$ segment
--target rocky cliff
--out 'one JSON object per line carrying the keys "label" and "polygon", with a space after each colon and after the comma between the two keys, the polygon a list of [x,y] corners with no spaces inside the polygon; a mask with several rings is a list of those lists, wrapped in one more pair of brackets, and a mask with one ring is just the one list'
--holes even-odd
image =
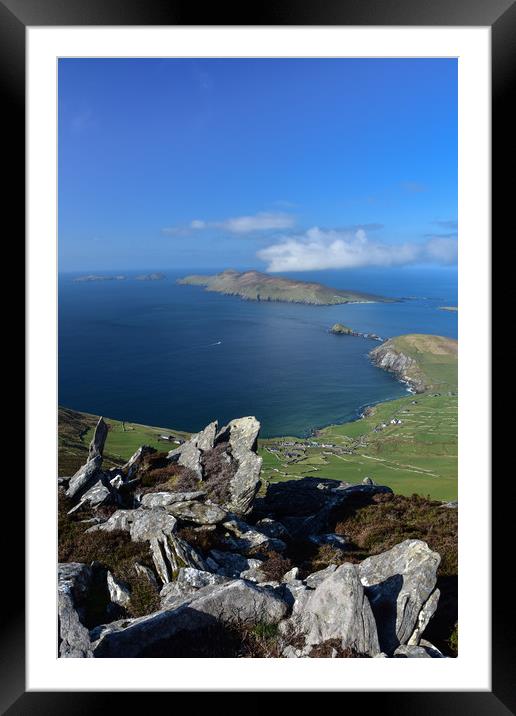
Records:
{"label": "rocky cliff", "polygon": [[98,421],[86,462],[73,477],[59,477],[59,652],[61,657],[253,656],[302,657],[336,656],[442,658],[442,652],[423,637],[439,605],[438,570],[442,557],[421,538],[404,539],[367,558],[353,547],[352,515],[367,504],[378,510],[393,498],[391,490],[367,479],[359,485],[311,478],[260,486],[261,459],[256,452],[260,424],[254,417],[239,418],[220,428],[216,421],[169,453],[143,446],[121,467],[104,468],[103,451],[108,429],[102,418]]}
{"label": "rocky cliff", "polygon": [[422,393],[432,388],[456,388],[457,380],[457,358],[458,348],[456,340],[440,336],[421,334],[409,334],[389,339],[369,353],[372,362],[377,366],[395,374],[398,379],[406,383],[413,392]]}

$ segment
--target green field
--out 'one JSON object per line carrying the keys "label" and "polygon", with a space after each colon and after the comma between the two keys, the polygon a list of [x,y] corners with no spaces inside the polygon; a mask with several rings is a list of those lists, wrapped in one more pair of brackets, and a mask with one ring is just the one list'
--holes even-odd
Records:
{"label": "green field", "polygon": [[[409,335],[393,339],[394,348],[417,360],[418,373],[429,387],[426,392],[379,404],[370,410],[367,416],[359,420],[322,429],[311,439],[282,438],[260,441],[260,453],[264,459],[263,477],[271,482],[306,476],[325,477],[354,483],[370,477],[379,484],[388,485],[396,493],[406,495],[415,493],[442,500],[457,500],[457,431],[458,409],[457,382],[457,342],[435,336]],[[297,445],[289,445],[293,440]]]}
{"label": "green field", "polygon": [[[104,452],[105,461],[107,465],[120,465],[127,461],[141,445],[148,445],[160,451],[167,451],[174,448],[177,444],[159,439],[160,435],[172,435],[182,439],[188,438],[189,434],[184,432],[171,429],[118,421],[110,418],[106,418],[109,429]],[[85,413],[81,413],[60,407],[58,416],[59,420],[59,475],[66,476],[74,473],[86,460],[89,442],[91,441],[98,416]]]}

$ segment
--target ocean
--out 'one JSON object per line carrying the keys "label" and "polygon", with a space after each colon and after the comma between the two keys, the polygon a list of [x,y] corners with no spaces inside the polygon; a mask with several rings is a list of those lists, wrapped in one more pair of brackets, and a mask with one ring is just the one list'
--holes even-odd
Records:
{"label": "ocean", "polygon": [[[373,332],[384,338],[407,333],[429,333],[457,338],[457,313],[438,310],[439,306],[457,305],[457,269],[379,269],[313,272],[283,275],[406,300],[397,303],[351,304],[325,307],[280,303],[252,302],[205,291],[198,287],[176,285],[176,278],[199,270],[169,271],[155,268],[125,273],[127,281],[73,282],[79,274],[59,274],[59,405],[122,420],[195,432],[216,418],[220,424],[244,415],[255,415],[262,423],[261,437],[284,435],[307,436],[316,428],[358,418],[365,406],[405,395],[407,390],[391,375],[371,365],[366,354],[380,343],[357,337],[331,335],[327,329],[339,321],[361,332]],[[153,270],[164,271],[166,279],[159,281],[135,281],[130,277]]]}

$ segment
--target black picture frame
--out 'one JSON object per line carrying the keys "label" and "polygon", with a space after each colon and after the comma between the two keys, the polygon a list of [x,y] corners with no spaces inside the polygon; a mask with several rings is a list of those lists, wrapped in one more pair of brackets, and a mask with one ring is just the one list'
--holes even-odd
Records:
{"label": "black picture frame", "polygon": [[[493,235],[514,224],[508,217],[514,203],[512,183],[504,179],[512,175],[513,117],[509,109],[513,62],[516,51],[516,3],[511,0],[356,0],[315,3],[304,0],[278,1],[261,6],[259,10],[243,6],[212,4],[200,11],[193,4],[161,0],[0,0],[0,85],[2,89],[5,148],[13,157],[5,162],[9,170],[9,180],[4,190],[4,205],[21,226],[20,216],[25,215],[25,35],[27,26],[106,25],[244,25],[489,26],[492,32],[492,154],[493,195],[492,199]],[[441,715],[462,713],[495,716],[516,713],[516,699],[514,685],[514,641],[510,627],[514,622],[511,591],[507,592],[508,571],[504,560],[511,558],[503,547],[511,544],[509,509],[514,510],[514,502],[507,500],[507,485],[494,479],[492,485],[493,516],[492,543],[493,592],[492,597],[492,692],[362,692],[345,696],[348,707],[350,698],[359,697],[361,708],[380,708],[382,713]],[[10,549],[3,552],[2,572],[11,587],[3,592],[6,600],[1,613],[0,667],[1,671],[0,709],[7,714],[71,714],[120,708],[121,693],[25,692],[25,613],[20,585],[24,585],[24,532],[18,515],[15,540],[9,532]],[[132,706],[137,708],[150,694],[130,694]],[[12,237],[23,247],[18,228]]]}

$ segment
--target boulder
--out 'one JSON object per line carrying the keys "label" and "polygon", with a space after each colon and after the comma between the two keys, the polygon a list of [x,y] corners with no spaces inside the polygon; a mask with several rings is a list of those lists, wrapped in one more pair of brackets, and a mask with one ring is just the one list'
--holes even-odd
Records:
{"label": "boulder", "polygon": [[179,603],[192,595],[199,590],[207,586],[222,584],[230,580],[226,577],[209,572],[189,567],[184,568],[180,568],[175,580],[164,585],[160,592],[161,604],[162,609],[179,606]]}
{"label": "boulder", "polygon": [[215,440],[215,444],[222,442],[229,442],[232,454],[238,461],[249,452],[256,452],[258,435],[261,427],[259,421],[253,416],[244,417],[232,420],[228,425],[223,427],[216,436]]}
{"label": "boulder", "polygon": [[260,559],[246,558],[240,554],[213,549],[209,552],[210,556],[218,565],[217,573],[229,577],[238,577],[243,572],[250,569],[259,568],[263,562]]}
{"label": "boulder", "polygon": [[233,514],[230,519],[223,522],[223,527],[233,535],[230,538],[226,537],[224,541],[229,548],[245,555],[258,549],[260,549],[265,552],[270,550],[279,552],[283,552],[286,548],[286,544],[281,540],[276,538],[272,538],[253,528]]}
{"label": "boulder", "polygon": [[82,507],[87,506],[94,509],[99,507],[102,505],[111,504],[116,501],[117,497],[116,491],[109,483],[103,475],[98,481],[83,494],[76,506],[75,505],[67,514],[71,514],[81,509]]}
{"label": "boulder", "polygon": [[89,632],[82,622],[83,612],[82,607],[92,582],[92,571],[87,565],[79,563],[64,563],[58,565],[58,618],[59,640],[59,656],[63,658],[88,658],[92,656]]}
{"label": "boulder", "polygon": [[337,569],[336,565],[332,564],[325,568],[309,575],[304,581],[309,588],[314,589],[321,583]]}
{"label": "boulder", "polygon": [[165,510],[181,521],[190,522],[202,525],[214,525],[220,523],[227,517],[227,513],[217,505],[213,504],[197,502],[192,500],[192,501],[173,503],[166,506]]}
{"label": "boulder", "polygon": [[352,546],[349,540],[341,535],[333,533],[327,533],[329,534],[317,535],[313,535],[309,537],[309,540],[315,544],[320,545],[324,545],[328,544],[332,547],[343,550],[349,550]]}
{"label": "boulder", "polygon": [[131,479],[137,471],[146,456],[154,453],[157,451],[155,449],[149,446],[144,445],[138,448],[138,449],[124,465],[121,469],[127,479]]}
{"label": "boulder", "polygon": [[100,417],[95,428],[93,437],[89,445],[88,460],[90,460],[97,456],[102,456],[105,443],[108,433],[108,427],[102,417]]}
{"label": "boulder", "polygon": [[264,518],[256,522],[255,528],[264,534],[270,537],[287,541],[291,539],[291,536],[287,528],[279,521],[268,518]]}
{"label": "boulder", "polygon": [[108,520],[100,524],[95,525],[87,530],[87,532],[102,531],[110,532],[118,530],[129,531],[131,523],[133,519],[135,511],[133,510],[124,510],[120,509],[113,513]]}
{"label": "boulder", "polygon": [[150,549],[154,564],[158,575],[164,584],[173,581],[178,572],[181,567],[191,567],[208,572],[206,560],[190,545],[184,540],[171,533],[163,533],[151,539],[150,544]]}
{"label": "boulder", "polygon": [[344,563],[318,585],[306,601],[298,620],[298,628],[305,636],[306,644],[317,645],[331,639],[339,639],[343,648],[352,648],[360,654],[375,655],[380,651],[375,620],[368,600],[365,594],[355,565]]}
{"label": "boulder", "polygon": [[97,455],[80,468],[70,480],[66,494],[71,499],[77,499],[98,481],[100,474],[100,470],[102,463],[102,455]]}
{"label": "boulder", "polygon": [[428,645],[400,645],[395,651],[393,655],[394,658],[444,658],[443,654],[435,647],[428,642],[425,643]]}
{"label": "boulder", "polygon": [[248,626],[259,624],[274,624],[279,622],[287,611],[287,604],[270,591],[240,580],[236,580],[225,584],[204,587],[194,594],[189,601],[174,609],[161,610],[145,617],[115,622],[93,630],[92,636],[95,640],[93,651],[94,656],[99,658],[112,657],[130,658],[152,654],[152,649],[161,647],[166,650],[167,643],[180,633],[193,632],[192,638],[196,638],[194,633],[215,624],[227,624],[244,623]]}
{"label": "boulder", "polygon": [[195,436],[195,443],[197,448],[202,451],[207,451],[213,449],[216,435],[218,427],[218,421],[214,421],[204,428],[200,433]]}
{"label": "boulder", "polygon": [[171,505],[171,504],[179,502],[184,502],[198,499],[202,497],[206,494],[204,491],[195,491],[191,492],[157,492],[144,494],[141,500],[141,505],[148,508]]}
{"label": "boulder", "polygon": [[229,485],[230,498],[225,507],[230,511],[240,515],[244,515],[248,513],[261,484],[260,479],[260,475],[262,463],[262,458],[255,453],[250,451],[245,452],[240,451],[238,455],[238,467],[234,475],[231,479]]}
{"label": "boulder", "polygon": [[367,558],[358,567],[361,582],[365,589],[377,622],[381,651],[391,654],[402,644],[406,644],[413,634],[422,608],[435,587],[437,569],[440,562],[439,554],[431,550],[425,542],[418,540],[406,540],[391,549],[381,554]]}
{"label": "boulder", "polygon": [[176,519],[162,508],[154,508],[150,509],[141,509],[133,510],[130,518],[130,524],[129,528],[131,540],[137,542],[149,541],[160,536],[164,533],[170,533],[174,531],[177,523]]}
{"label": "boulder", "polygon": [[436,588],[422,607],[418,615],[416,626],[411,636],[407,642],[407,645],[419,645],[422,635],[436,611],[440,595],[440,590]]}
{"label": "boulder", "polygon": [[129,588],[126,584],[121,581],[116,579],[108,569],[107,576],[107,585],[110,597],[112,603],[125,608],[129,605],[131,596]]}
{"label": "boulder", "polygon": [[197,448],[195,440],[190,440],[168,453],[168,458],[172,461],[178,462],[178,464],[190,470],[196,474],[197,478],[201,481],[203,477],[203,474],[201,462],[201,451]]}

